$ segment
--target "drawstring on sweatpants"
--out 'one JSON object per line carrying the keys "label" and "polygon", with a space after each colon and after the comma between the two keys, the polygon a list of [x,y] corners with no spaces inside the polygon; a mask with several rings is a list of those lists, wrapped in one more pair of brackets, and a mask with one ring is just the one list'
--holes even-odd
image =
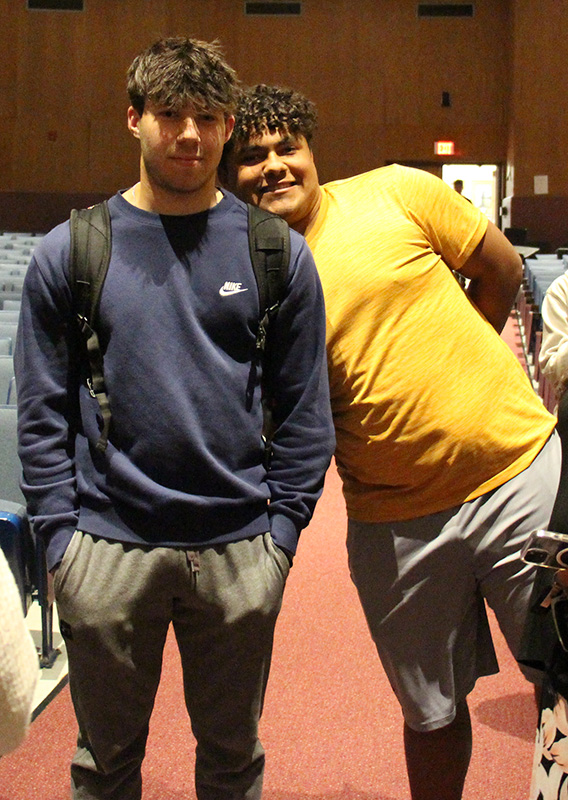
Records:
{"label": "drawstring on sweatpants", "polygon": [[199,552],[195,551],[186,551],[186,556],[188,565],[190,569],[193,574],[198,574],[200,570],[200,565]]}

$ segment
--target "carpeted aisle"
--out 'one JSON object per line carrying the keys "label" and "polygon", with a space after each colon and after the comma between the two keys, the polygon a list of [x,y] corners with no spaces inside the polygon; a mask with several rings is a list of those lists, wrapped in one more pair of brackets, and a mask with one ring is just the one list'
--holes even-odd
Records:
{"label": "carpeted aisle", "polygon": [[[302,535],[299,552],[288,582],[277,630],[273,664],[262,725],[262,738],[268,753],[264,800],[408,800],[409,794],[404,765],[401,716],[370,639],[346,566],[345,541],[346,518],[339,480],[333,467],[328,473],[325,491],[310,528]],[[474,731],[474,751],[464,800],[525,800],[528,796],[536,716],[531,691],[508,652],[498,631],[494,631],[502,673],[480,680],[470,698]],[[76,730],[67,687],[34,722],[28,739],[18,751],[0,760],[0,800],[68,800],[68,763],[73,750]],[[193,742],[184,709],[178,656],[172,636],[168,641],[163,676],[152,721],[144,772],[144,800],[193,800]]]}

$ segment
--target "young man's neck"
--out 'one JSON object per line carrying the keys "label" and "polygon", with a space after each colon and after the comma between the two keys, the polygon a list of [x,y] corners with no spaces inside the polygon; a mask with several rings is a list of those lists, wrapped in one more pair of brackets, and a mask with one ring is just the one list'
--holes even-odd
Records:
{"label": "young man's neck", "polygon": [[308,235],[316,220],[321,204],[322,196],[321,187],[318,187],[317,195],[307,214],[300,220],[290,225],[293,229],[304,236]]}
{"label": "young man's neck", "polygon": [[160,191],[142,180],[123,193],[123,197],[134,206],[142,210],[162,215],[183,216],[199,213],[215,206],[221,201],[223,194],[215,185],[203,188],[195,192],[182,192],[175,194],[169,191]]}

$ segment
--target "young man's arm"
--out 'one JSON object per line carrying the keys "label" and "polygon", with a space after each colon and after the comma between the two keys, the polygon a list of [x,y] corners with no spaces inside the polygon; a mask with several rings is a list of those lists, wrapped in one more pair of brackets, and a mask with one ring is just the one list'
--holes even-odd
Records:
{"label": "young man's arm", "polygon": [[466,293],[492,326],[500,333],[505,325],[512,307],[515,302],[522,278],[522,260],[512,245],[495,225],[489,221],[485,234],[471,255],[460,269],[460,273],[471,280]]}
{"label": "young man's arm", "polygon": [[267,480],[270,490],[269,512],[272,535],[276,544],[291,554],[295,552],[300,531],[308,524],[323,487],[324,478],[334,450],[335,442],[330,406],[325,345],[325,310],[321,286],[310,251],[302,238],[292,232],[292,253],[288,289],[270,333],[270,381],[275,397],[275,421],[277,428],[273,441],[273,453]]}
{"label": "young man's arm", "polygon": [[471,281],[467,291],[469,296],[491,325],[500,333],[515,301],[522,277],[522,261],[512,245],[493,223],[442,180],[421,170],[398,167],[405,199],[418,225],[425,233],[434,251],[440,254],[445,264]]}
{"label": "young man's arm", "polygon": [[69,392],[71,376],[77,370],[77,355],[69,350],[70,291],[63,277],[62,264],[68,256],[68,237],[60,229],[41,243],[29,267],[24,287],[14,362],[18,394],[18,421],[19,453],[23,469],[22,488],[27,501],[28,511],[35,533],[43,538],[47,547],[48,570],[54,568],[60,560],[76,528],[78,516],[78,502],[75,473],[74,446],[69,422],[71,411]]}

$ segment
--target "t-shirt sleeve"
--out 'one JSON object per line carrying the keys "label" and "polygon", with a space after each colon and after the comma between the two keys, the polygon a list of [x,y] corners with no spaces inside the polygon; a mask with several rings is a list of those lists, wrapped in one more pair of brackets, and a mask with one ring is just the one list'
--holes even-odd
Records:
{"label": "t-shirt sleeve", "polygon": [[412,218],[425,233],[434,251],[440,255],[448,266],[455,270],[459,270],[471,255],[485,234],[488,223],[487,217],[471,203],[464,199],[461,195],[439,178],[423,170],[399,166],[399,189],[403,196],[403,202]]}

